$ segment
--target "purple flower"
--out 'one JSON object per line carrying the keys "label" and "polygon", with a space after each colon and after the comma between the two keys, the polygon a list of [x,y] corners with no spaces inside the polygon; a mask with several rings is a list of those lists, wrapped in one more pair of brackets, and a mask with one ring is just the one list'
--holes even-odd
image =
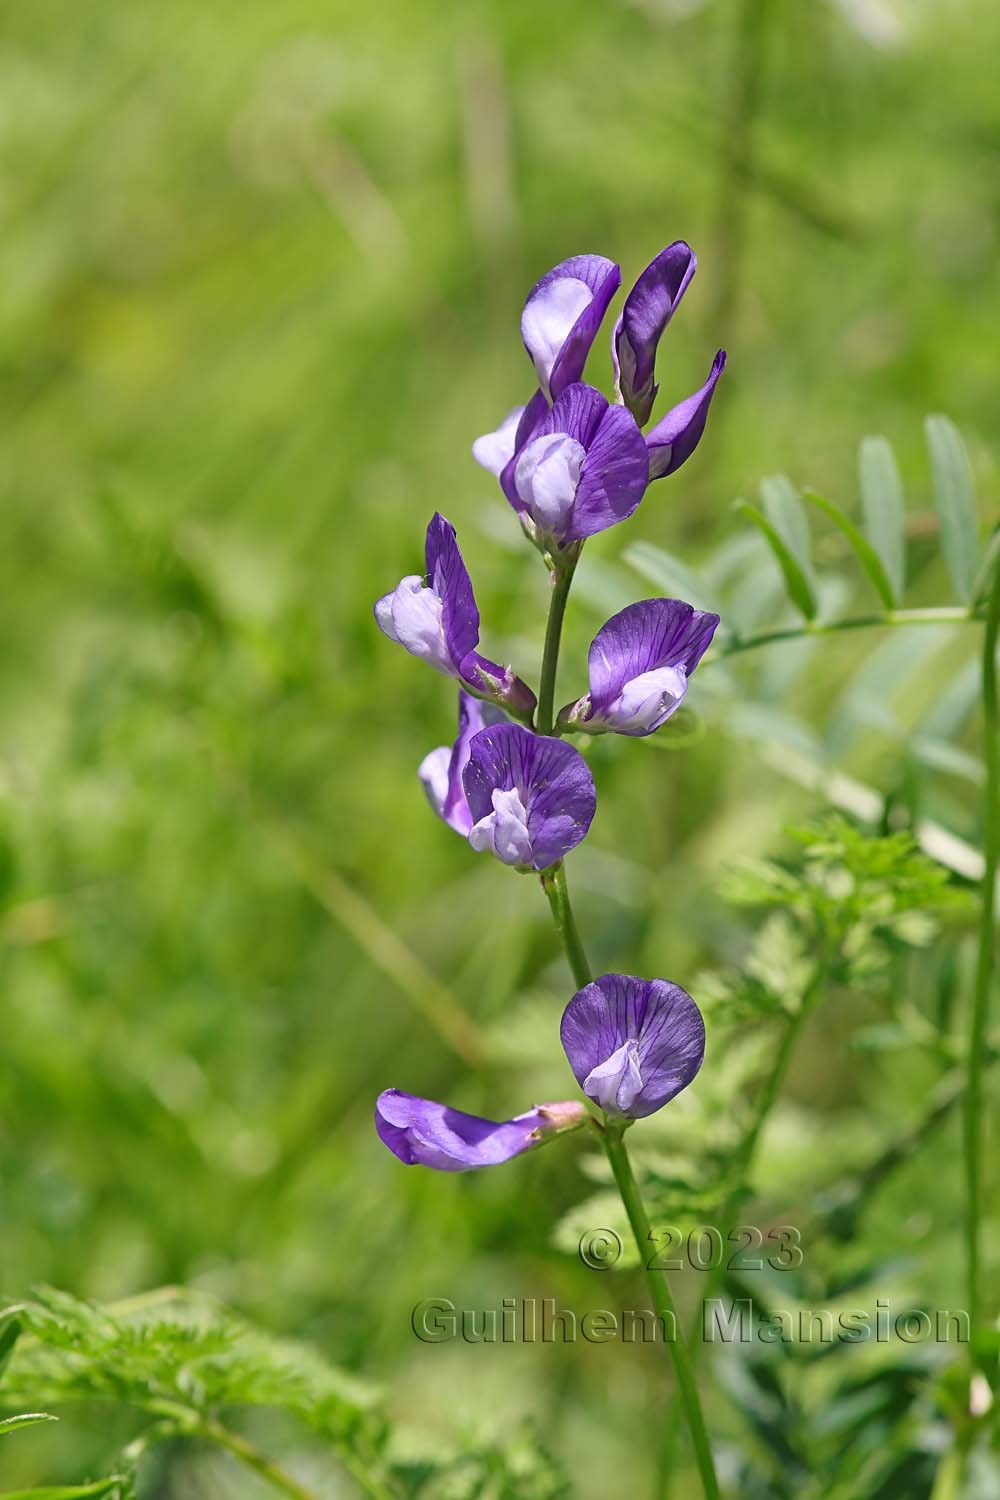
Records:
{"label": "purple flower", "polygon": [[561,1132],[577,1128],[589,1118],[585,1105],[572,1101],[540,1105],[506,1122],[492,1122],[392,1088],[379,1095],[375,1116],[376,1130],[383,1143],[406,1165],[418,1164],[444,1171],[460,1171],[502,1163]]}
{"label": "purple flower", "polygon": [[432,808],[456,832],[468,837],[473,822],[462,781],[462,774],[469,759],[469,748],[473,736],[486,726],[506,722],[503,711],[492,705],[481,703],[460,688],[459,693],[459,733],[452,747],[442,746],[430,752],[420,765],[418,774]]}
{"label": "purple flower", "polygon": [[726,351],[718,350],[707,381],[699,390],[669,411],[646,435],[645,440],[649,455],[649,479],[654,480],[675,472],[693,453],[702,436],[716,385],[726,366]]}
{"label": "purple flower", "polygon": [[632,415],[620,406],[611,406],[596,389],[579,382],[566,388],[503,470],[500,479],[507,498],[535,534],[557,546],[579,541],[629,517],[641,501],[648,481],[649,463],[644,440]]}
{"label": "purple flower", "polygon": [[698,261],[686,242],[678,240],[660,252],[641,274],[627,297],[612,337],[612,354],[617,392],[642,426],[648,419],[659,388],[654,382],[655,357],[659,342],[695,273]]}
{"label": "purple flower", "polygon": [[717,614],[697,610],[682,600],[659,598],[634,603],[611,618],[595,636],[588,655],[590,692],[560,712],[559,723],[591,733],[610,731],[633,736],[645,736],[660,728],[678,709],[686,694],[688,681],[710,643],[720,620]]}
{"label": "purple flower", "polygon": [[402,579],[396,589],[380,598],[374,606],[375,619],[383,633],[444,674],[459,679],[471,693],[500,703],[518,718],[530,718],[535,706],[535,695],[511,670],[478,655],[479,617],[471,582],[457,543],[455,529],[439,514],[435,514],[427,528],[425,554],[426,576],[410,575]]}
{"label": "purple flower", "polygon": [[562,262],[541,278],[529,293],[521,320],[523,342],[535,366],[541,391],[554,402],[567,386],[580,380],[589,352],[611,300],[620,285],[621,269],[613,262],[598,255],[579,255]]}
{"label": "purple flower", "polygon": [[621,974],[607,974],[580,989],[565,1008],[561,1024],[561,1039],[572,1069],[584,1093],[608,1113],[634,1119],[650,1115],[671,1100],[691,1082],[701,1067],[705,1046],[705,1030],[700,1011],[689,995],[677,985],[661,979],[647,981]]}
{"label": "purple flower", "polygon": [[596,811],[596,795],[592,775],[578,751],[554,738],[534,735],[518,725],[508,724],[485,728],[473,737],[462,778],[472,822],[468,837],[474,850],[492,852],[505,863],[543,871],[583,841]]}

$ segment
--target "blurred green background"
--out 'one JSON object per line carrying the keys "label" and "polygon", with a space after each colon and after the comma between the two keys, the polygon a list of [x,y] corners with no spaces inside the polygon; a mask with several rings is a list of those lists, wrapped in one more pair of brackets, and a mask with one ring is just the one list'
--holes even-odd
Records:
{"label": "blurred green background", "polygon": [[[451,689],[378,636],[370,602],[419,564],[425,520],[438,507],[455,523],[479,595],[486,651],[536,679],[547,580],[469,444],[532,390],[517,323],[527,287],[556,260],[587,250],[619,259],[626,284],[668,240],[688,238],[701,268],[660,353],[661,400],[677,400],[703,381],[717,343],[731,360],[702,448],[680,475],[654,488],[633,520],[588,546],[563,658],[560,703],[584,690],[584,648],[608,609],[652,590],[618,561],[639,537],[699,562],[740,530],[728,502],[779,469],[855,507],[857,440],[884,431],[900,455],[919,557],[915,603],[950,597],[923,522],[929,496],[922,416],[947,411],[964,429],[983,494],[995,510],[1000,11],[992,1],[484,0],[439,4],[42,0],[0,7],[0,634],[0,1285],[13,1297],[38,1280],[109,1300],[175,1280],[199,1286],[385,1385],[393,1416],[452,1437],[534,1411],[584,1497],[619,1492],[623,1465],[641,1487],[665,1378],[651,1350],[421,1346],[409,1331],[409,1309],[422,1296],[492,1307],[503,1297],[556,1295],[581,1310],[628,1295],[550,1247],[553,1219],[583,1194],[571,1146],[494,1173],[452,1179],[402,1170],[373,1136],[372,1101],[389,1084],[500,1116],[568,1090],[555,1024],[569,986],[537,887],[474,855],[424,807],[414,768],[453,728]],[[783,822],[819,807],[726,726],[725,700],[704,739],[683,755],[623,742],[595,747],[601,810],[574,876],[596,966],[690,977],[739,953],[746,929],[717,895],[726,860],[779,847]],[[832,1013],[802,1049],[789,1090],[826,1175],[832,1139],[867,1139],[920,1102],[920,1071],[836,1058],[845,1018]],[[782,695],[825,733],[835,695],[878,636],[822,649],[800,677],[750,661],[727,677],[723,700]],[[109,1438],[99,1423],[66,1421],[59,1433],[26,1434],[3,1456],[14,1481],[54,1482],[100,1468]],[[928,1287],[957,1275],[958,1187],[949,1137],[923,1191]],[[885,790],[898,774],[899,740],[870,719],[843,749],[843,764]],[[924,809],[975,844],[976,787],[947,779],[924,788]],[[898,703],[901,723],[928,704],[973,647],[964,639]],[[909,1189],[903,1179],[872,1233],[899,1237]],[[609,387],[604,334],[587,377]],[[192,1459],[181,1494],[202,1494]]]}

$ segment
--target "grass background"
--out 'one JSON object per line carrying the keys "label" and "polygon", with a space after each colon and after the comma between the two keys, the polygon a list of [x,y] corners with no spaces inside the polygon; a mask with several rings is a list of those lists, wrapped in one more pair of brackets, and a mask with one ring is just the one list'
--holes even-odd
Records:
{"label": "grass background", "polygon": [[[857,440],[884,431],[900,453],[920,559],[916,603],[949,597],[927,528],[923,413],[943,409],[965,430],[988,514],[995,510],[1000,98],[994,85],[1000,14],[989,1],[796,3],[792,0],[343,3],[39,2],[0,9],[0,640],[0,1281],[11,1296],[40,1279],[108,1300],[176,1280],[217,1292],[272,1329],[308,1336],[337,1361],[386,1383],[393,1415],[451,1438],[535,1412],[584,1498],[616,1491],[623,1468],[642,1486],[663,1383],[657,1361],[619,1348],[425,1348],[408,1329],[413,1302],[437,1294],[479,1308],[509,1296],[557,1295],[581,1311],[627,1295],[549,1247],[553,1216],[582,1194],[567,1151],[467,1179],[404,1173],[373,1137],[372,1100],[388,1084],[500,1115],[567,1089],[555,1027],[568,984],[535,886],[475,857],[426,813],[415,764],[452,732],[452,694],[373,629],[370,601],[418,565],[424,524],[435,507],[456,523],[480,600],[486,652],[536,676],[546,578],[468,446],[532,388],[516,325],[525,290],[552,263],[585,249],[616,257],[628,281],[671,238],[693,243],[701,269],[663,348],[658,372],[668,401],[701,384],[719,342],[731,359],[701,451],[680,475],[654,488],[634,520],[589,546],[564,653],[561,702],[583,690],[583,651],[601,617],[599,569],[640,536],[698,561],[737,530],[728,503],[778,468],[853,507]],[[685,977],[739,953],[746,931],[716,894],[726,859],[777,847],[784,820],[816,806],[765,768],[752,745],[719,729],[686,755],[661,756],[627,743],[597,747],[601,810],[576,877],[596,965]],[[790,1083],[803,1181],[830,1149],[920,1104],[920,1067],[840,1060],[846,1001],[806,1044]],[[938,1146],[940,1171],[900,1185],[870,1229],[895,1245],[916,1213],[925,1288],[955,1289],[959,1205],[954,1136]],[[116,1435],[102,1418],[6,1443],[10,1482],[56,1482],[99,1469]],[[874,640],[824,650],[789,692],[807,719],[829,722],[832,690]],[[870,724],[844,760],[884,787],[898,774],[899,743]],[[974,843],[975,790],[933,783],[925,805]],[[224,1494],[225,1478],[187,1458],[156,1494]],[[903,720],[930,701],[971,648],[966,641],[897,705]],[[779,1121],[761,1170],[765,1181],[787,1165]],[[759,666],[733,673],[734,693],[757,692]],[[602,338],[589,377],[608,388]]]}

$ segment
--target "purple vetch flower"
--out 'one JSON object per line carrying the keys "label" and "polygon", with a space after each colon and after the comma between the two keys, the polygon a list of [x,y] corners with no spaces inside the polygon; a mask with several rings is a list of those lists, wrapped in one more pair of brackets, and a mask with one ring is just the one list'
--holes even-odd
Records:
{"label": "purple vetch flower", "polygon": [[529,292],[521,320],[521,331],[524,344],[535,366],[541,390],[553,403],[566,387],[580,380],[589,352],[611,300],[620,285],[621,269],[613,262],[598,255],[578,255],[565,260],[544,275]]}
{"label": "purple vetch flower", "polygon": [[654,480],[672,474],[691,456],[702,437],[715,388],[726,366],[726,351],[719,350],[714,359],[708,379],[700,389],[673,408],[646,434],[645,441],[649,455],[649,479]]}
{"label": "purple vetch flower", "polygon": [[617,393],[642,426],[648,419],[659,388],[654,382],[655,360],[658,345],[697,268],[697,258],[685,241],[676,241],[659,253],[641,274],[627,297],[612,337],[612,355]]}
{"label": "purple vetch flower", "polygon": [[462,774],[468,762],[471,739],[483,728],[508,721],[503,711],[493,705],[480,702],[459,688],[459,731],[453,746],[442,746],[430,752],[420,765],[418,774],[430,804],[439,817],[458,833],[468,837],[473,822],[462,781]]}
{"label": "purple vetch flower", "polygon": [[581,755],[572,747],[554,738],[535,735],[516,724],[484,728],[472,738],[462,778],[472,822],[468,837],[474,850],[491,852],[506,864],[542,870],[550,867],[583,840],[596,811],[596,794],[591,774]]}
{"label": "purple vetch flower", "polygon": [[698,1006],[680,986],[661,979],[647,981],[621,974],[607,974],[580,989],[565,1008],[559,1033],[570,1064],[583,1092],[609,1114],[635,1119],[654,1113],[689,1085],[701,1067],[705,1048],[705,1027]]}
{"label": "purple vetch flower", "polygon": [[649,461],[644,439],[632,415],[623,407],[610,405],[599,391],[579,382],[567,387],[538,424],[528,441],[516,450],[499,477],[505,493],[530,533],[558,547],[580,541],[629,517],[641,501],[648,481]]}
{"label": "purple vetch flower", "polygon": [[499,1164],[530,1149],[557,1134],[577,1128],[589,1118],[584,1104],[574,1101],[538,1105],[526,1113],[504,1122],[495,1122],[390,1088],[378,1097],[375,1115],[376,1130],[383,1143],[406,1165],[418,1164],[444,1171],[460,1171]]}
{"label": "purple vetch flower", "polygon": [[610,731],[632,736],[645,736],[660,728],[680,706],[686,694],[689,679],[710,644],[719,622],[718,614],[694,609],[689,603],[675,599],[657,598],[632,604],[611,618],[600,630],[591,644],[588,660],[590,692],[560,712],[559,723],[591,733]]}
{"label": "purple vetch flower", "polygon": [[444,674],[458,679],[472,694],[498,702],[518,718],[530,718],[536,702],[533,692],[507,667],[503,667],[480,655],[475,649],[479,641],[479,616],[469,576],[457,543],[455,529],[439,514],[435,514],[427,528],[425,551],[425,576],[407,575],[394,590],[380,598],[373,607],[376,621],[383,633]]}

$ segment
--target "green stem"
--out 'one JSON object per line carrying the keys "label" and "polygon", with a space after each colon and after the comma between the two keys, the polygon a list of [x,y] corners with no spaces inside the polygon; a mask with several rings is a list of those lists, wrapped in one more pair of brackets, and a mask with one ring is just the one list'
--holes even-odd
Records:
{"label": "green stem", "polygon": [[[788,1020],[770,1073],[759,1096],[756,1109],[749,1128],[743,1140],[737,1159],[739,1176],[745,1177],[752,1165],[760,1135],[778,1097],[809,1006],[805,997],[800,1007]],[[737,1193],[743,1193],[741,1184],[731,1196],[726,1206],[725,1214],[730,1215],[738,1208]]]}
{"label": "green stem", "polygon": [[[664,1273],[646,1265],[646,1273],[655,1310],[663,1320],[664,1331],[675,1369],[681,1401],[688,1421],[706,1500],[718,1500],[719,1492],[711,1451],[694,1377],[691,1357],[679,1326],[668,1282]],[[631,1225],[641,1260],[647,1262],[651,1240],[650,1225],[626,1151],[621,1127],[609,1123],[601,1134],[617,1185]],[[589,983],[592,977],[590,966],[580,938],[569,896],[564,867],[561,863],[542,873],[542,882],[574,979],[579,986]]]}
{"label": "green stem", "polygon": [[[234,1455],[273,1487],[294,1500],[316,1500],[313,1492],[307,1489],[272,1460],[254,1447],[248,1440],[211,1419],[200,1420],[194,1432]],[[380,1489],[367,1488],[371,1496],[387,1496],[387,1492]]]}
{"label": "green stem", "polygon": [[982,885],[978,953],[967,1062],[967,1083],[963,1131],[967,1204],[966,1233],[967,1293],[973,1352],[982,1301],[981,1274],[981,1230],[984,1122],[982,1104],[982,1086],[990,995],[995,956],[995,912],[998,857],[1000,850],[1000,737],[996,660],[1000,622],[1000,568],[994,573],[983,640],[981,693],[984,730],[984,756],[986,771],[983,812],[985,861]]}
{"label": "green stem", "polygon": [[[663,1324],[692,1438],[706,1500],[719,1500],[719,1488],[689,1353],[678,1323],[666,1275],[645,1265],[654,1306]],[[554,694],[563,619],[579,551],[564,555],[552,572],[552,589],[543,656],[536,723],[539,734],[552,735]],[[569,895],[563,861],[541,872],[541,881],[575,981],[581,987],[592,981],[592,972],[578,930]],[[652,1231],[624,1144],[622,1124],[608,1123],[601,1133],[612,1170],[635,1237],[640,1259],[646,1265]]]}
{"label": "green stem", "polygon": [[[727,1233],[742,1198],[744,1182],[750,1171],[763,1128],[779,1096],[802,1027],[814,1001],[822,991],[826,972],[825,958],[818,966],[812,981],[803,996],[799,1009],[788,1018],[769,1073],[758,1096],[755,1111],[735,1157],[736,1187],[721,1207],[719,1218],[723,1234]],[[679,1435],[679,1413],[676,1404],[664,1428],[657,1500],[668,1500],[675,1460],[676,1441]],[[696,1365],[702,1342],[697,1336],[705,1304],[714,1294],[721,1278],[721,1267],[710,1272],[706,1289],[699,1301],[697,1314],[691,1328],[692,1365]]]}
{"label": "green stem", "polygon": [[592,974],[588,960],[582,944],[569,896],[564,864],[560,861],[541,874],[542,887],[549,901],[556,927],[562,940],[573,977],[579,988],[591,982]]}
{"label": "green stem", "polygon": [[[293,1500],[317,1500],[314,1492],[306,1488],[271,1459],[255,1448],[248,1440],[211,1419],[204,1419],[196,1428],[197,1433],[232,1454],[275,1488]],[[358,1482],[362,1490],[373,1500],[394,1500],[397,1492],[386,1485],[350,1454],[339,1451],[340,1460]]]}
{"label": "green stem", "polygon": [[648,1265],[651,1228],[625,1146],[622,1128],[609,1122],[603,1133],[604,1145],[633,1233],[640,1258],[644,1265],[654,1307],[663,1322],[664,1336],[668,1343],[706,1500],[718,1500],[719,1488],[689,1351],[680,1326],[666,1274]]}
{"label": "green stem", "polygon": [[546,735],[553,733],[555,687],[563,620],[578,555],[578,551],[569,551],[554,565],[552,573],[552,587],[543,654],[536,721],[538,734]]}
{"label": "green stem", "polygon": [[772,644],[860,629],[975,622],[983,618],[977,612],[963,607],[935,607],[931,608],[901,610],[822,623],[809,622],[802,625],[764,632],[759,634],[726,642],[715,654],[715,659],[720,660]]}

